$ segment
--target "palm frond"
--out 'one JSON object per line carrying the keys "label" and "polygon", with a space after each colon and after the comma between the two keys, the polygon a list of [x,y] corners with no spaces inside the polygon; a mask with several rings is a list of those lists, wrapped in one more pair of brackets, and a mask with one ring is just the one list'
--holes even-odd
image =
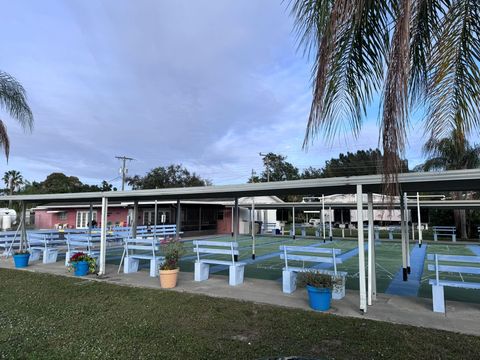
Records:
{"label": "palm frond", "polygon": [[3,148],[6,156],[8,162],[8,160],[10,149],[10,144],[8,135],[6,127],[3,121],[0,120],[0,148]]}
{"label": "palm frond", "polygon": [[0,107],[5,109],[9,113],[11,117],[18,121],[23,128],[30,131],[33,127],[33,114],[27,102],[26,92],[22,85],[17,80],[7,73],[0,71]]}
{"label": "palm frond", "polygon": [[476,0],[454,0],[440,23],[441,30],[432,52],[432,59],[429,65],[431,73],[428,80],[428,94],[429,105],[426,117],[426,132],[430,137],[439,139],[447,136],[452,130],[458,130],[463,134],[469,134],[471,130],[480,128],[480,114],[478,105],[480,101],[480,71],[479,67],[480,55],[480,25],[478,20],[480,16],[480,3]]}
{"label": "palm frond", "polygon": [[410,34],[411,0],[402,0],[399,4],[392,40],[388,63],[387,75],[383,95],[383,115],[381,121],[381,134],[383,146],[384,163],[383,164],[384,186],[384,192],[390,195],[399,195],[398,177],[398,173],[401,166],[400,160],[403,155],[405,146],[406,130],[408,118],[408,85],[410,62]]}
{"label": "palm frond", "polygon": [[371,102],[372,96],[381,86],[383,75],[383,67],[388,47],[388,21],[390,8],[389,1],[377,0],[339,0],[333,1],[311,0],[294,0],[292,8],[292,12],[296,19],[296,27],[299,43],[307,53],[316,50],[315,63],[313,69],[313,96],[304,143],[305,148],[321,130],[327,139],[332,139],[340,129],[353,129],[354,133],[358,134],[367,105]]}

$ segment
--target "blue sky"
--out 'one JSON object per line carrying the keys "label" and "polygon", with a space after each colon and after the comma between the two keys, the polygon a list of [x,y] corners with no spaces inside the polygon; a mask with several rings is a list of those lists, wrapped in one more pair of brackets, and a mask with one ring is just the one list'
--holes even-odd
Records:
{"label": "blue sky", "polygon": [[[307,153],[301,149],[311,97],[310,82],[310,64],[296,48],[291,19],[282,0],[245,1],[223,0],[91,0],[0,0],[3,16],[0,23],[1,69],[15,76],[26,87],[35,118],[35,128],[31,134],[25,134],[19,126],[4,113],[0,113],[7,125],[11,140],[11,157],[8,164],[1,159],[0,172],[10,169],[20,170],[28,180],[42,180],[53,170],[76,176],[89,184],[117,178],[120,164],[115,155],[126,155],[136,159],[130,166],[130,174],[142,174],[156,166],[180,163],[218,184],[246,182],[253,168],[259,173],[263,168],[259,152],[273,152],[283,154],[300,169],[310,166],[321,167],[325,161],[343,152],[378,146],[377,102],[370,110],[358,140],[346,133],[333,143],[327,143],[320,136]],[[410,142],[407,153],[411,166],[421,162],[422,129],[418,126],[410,129]]]}

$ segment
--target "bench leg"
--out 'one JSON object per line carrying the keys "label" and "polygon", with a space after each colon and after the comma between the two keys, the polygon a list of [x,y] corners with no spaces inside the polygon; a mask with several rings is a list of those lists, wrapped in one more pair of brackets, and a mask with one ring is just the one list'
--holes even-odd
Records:
{"label": "bench leg", "polygon": [[138,270],[139,264],[139,260],[128,256],[124,258],[124,273],[130,273],[137,272]]}
{"label": "bench leg", "polygon": [[203,281],[208,279],[209,275],[209,264],[195,262],[194,277],[194,281]]}
{"label": "bench leg", "polygon": [[315,230],[315,237],[320,237],[320,232],[317,230]]}
{"label": "bench leg", "polygon": [[456,242],[456,234],[452,234],[452,242]]}
{"label": "bench leg", "polygon": [[393,233],[389,232],[388,236],[389,238],[389,240],[393,240]]}
{"label": "bench leg", "polygon": [[432,285],[432,290],[433,310],[434,312],[445,313],[445,308],[444,291],[444,287],[441,285]]}
{"label": "bench leg", "polygon": [[301,235],[302,237],[306,237],[306,230],[304,229],[301,230]]}
{"label": "bench leg", "polygon": [[65,266],[69,266],[69,260],[71,256],[71,252],[69,251],[66,252],[65,262]]}
{"label": "bench leg", "polygon": [[434,233],[434,241],[435,241],[439,240],[437,239],[437,235],[438,234]]}
{"label": "bench leg", "polygon": [[35,261],[40,260],[40,256],[42,252],[41,250],[32,250],[31,253],[30,257],[30,261]]}
{"label": "bench leg", "polygon": [[284,293],[293,293],[296,289],[296,283],[297,273],[292,271],[283,270],[282,276],[283,290]]}
{"label": "bench leg", "polygon": [[[337,278],[341,279],[341,284],[333,286],[332,297],[332,299],[337,300],[339,300],[345,297],[345,280],[346,282],[345,276],[337,276]],[[333,275],[332,278],[334,277]]]}
{"label": "bench leg", "polygon": [[54,263],[57,261],[58,253],[58,249],[47,249],[43,251],[43,264]]}
{"label": "bench leg", "polygon": [[157,277],[159,274],[159,270],[160,264],[161,262],[156,259],[152,259],[151,261],[150,259],[150,277]]}
{"label": "bench leg", "polygon": [[231,286],[235,286],[239,285],[243,283],[244,275],[244,266],[240,266],[230,265],[229,268],[229,285]]}

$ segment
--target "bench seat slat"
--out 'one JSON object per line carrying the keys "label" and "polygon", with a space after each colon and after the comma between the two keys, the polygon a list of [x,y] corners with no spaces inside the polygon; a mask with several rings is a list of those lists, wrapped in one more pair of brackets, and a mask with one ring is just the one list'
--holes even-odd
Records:
{"label": "bench seat slat", "polygon": [[233,249],[238,248],[238,243],[234,242],[207,241],[205,240],[197,240],[193,241],[193,243],[194,246],[209,246],[226,247],[231,248],[233,243]]}
{"label": "bench seat slat", "polygon": [[480,283],[476,283],[468,282],[457,281],[441,280],[437,283],[436,279],[430,279],[429,282],[430,285],[438,285],[452,287],[470,289],[480,289]]}
{"label": "bench seat slat", "polygon": [[[333,264],[334,261],[332,257],[320,257],[316,256],[300,255],[296,255],[287,253],[287,260],[293,260],[309,262],[324,263],[328,263]],[[341,264],[342,260],[336,257],[335,262],[337,264]],[[285,254],[281,252],[280,257],[281,259],[285,259]]]}
{"label": "bench seat slat", "polygon": [[[289,272],[290,271],[299,272],[309,272],[309,271],[313,272],[317,272],[322,274],[331,275],[335,275],[335,273],[333,270],[321,269],[310,268],[292,267],[288,267]],[[340,276],[347,276],[348,273],[343,271],[337,271],[337,275]],[[288,269],[284,268],[283,268],[284,271]]]}
{"label": "bench seat slat", "polygon": [[[457,266],[451,265],[438,265],[438,270],[442,272],[460,273],[471,274],[475,274],[480,275],[480,267]],[[435,265],[433,264],[428,264],[428,270],[431,271],[435,271]]]}
{"label": "bench seat slat", "polygon": [[[129,254],[131,255],[127,255],[127,257],[141,259],[151,260],[153,259],[153,255],[143,254]],[[164,257],[162,256],[155,256],[155,259],[160,260],[164,260]]]}
{"label": "bench seat slat", "polygon": [[[437,254],[437,257],[439,261],[450,261],[454,262],[475,263],[479,263],[480,265],[480,256],[472,256],[452,255],[443,255]],[[435,259],[435,254],[428,254],[427,256],[427,260],[432,261],[436,260]]]}
{"label": "bench seat slat", "polygon": [[[304,246],[281,246],[278,248],[282,251],[287,250],[287,252],[302,252],[332,254],[332,249],[330,248],[323,248]],[[336,255],[341,254],[341,250],[339,249],[333,249],[333,251]]]}
{"label": "bench seat slat", "polygon": [[[144,245],[128,245],[128,250],[135,250],[152,251],[152,246]],[[155,250],[158,251],[159,251],[159,247],[155,247]]]}
{"label": "bench seat slat", "polygon": [[[235,255],[239,255],[239,251],[237,250],[225,249],[205,248],[200,247],[199,246],[198,251],[200,253],[208,254],[212,254]],[[196,251],[198,250],[197,249],[195,249]]]}
{"label": "bench seat slat", "polygon": [[[240,266],[244,266],[247,264],[243,262],[236,262],[220,260],[210,259],[202,259],[201,258],[200,263],[210,264],[223,265],[231,266],[230,265]],[[198,262],[197,260],[196,262]]]}

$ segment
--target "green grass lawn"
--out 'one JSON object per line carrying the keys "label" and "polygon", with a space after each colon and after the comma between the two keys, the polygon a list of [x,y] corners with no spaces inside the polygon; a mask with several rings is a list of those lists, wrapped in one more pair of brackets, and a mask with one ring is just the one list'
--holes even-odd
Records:
{"label": "green grass lawn", "polygon": [[275,356],[298,355],[326,359],[334,358],[363,359],[384,358],[388,359],[459,358],[476,358],[480,351],[480,338],[441,331],[343,317],[176,292],[126,287],[103,283],[36,273],[0,269],[0,358],[45,359],[92,359],[97,358],[152,359],[254,359]]}

